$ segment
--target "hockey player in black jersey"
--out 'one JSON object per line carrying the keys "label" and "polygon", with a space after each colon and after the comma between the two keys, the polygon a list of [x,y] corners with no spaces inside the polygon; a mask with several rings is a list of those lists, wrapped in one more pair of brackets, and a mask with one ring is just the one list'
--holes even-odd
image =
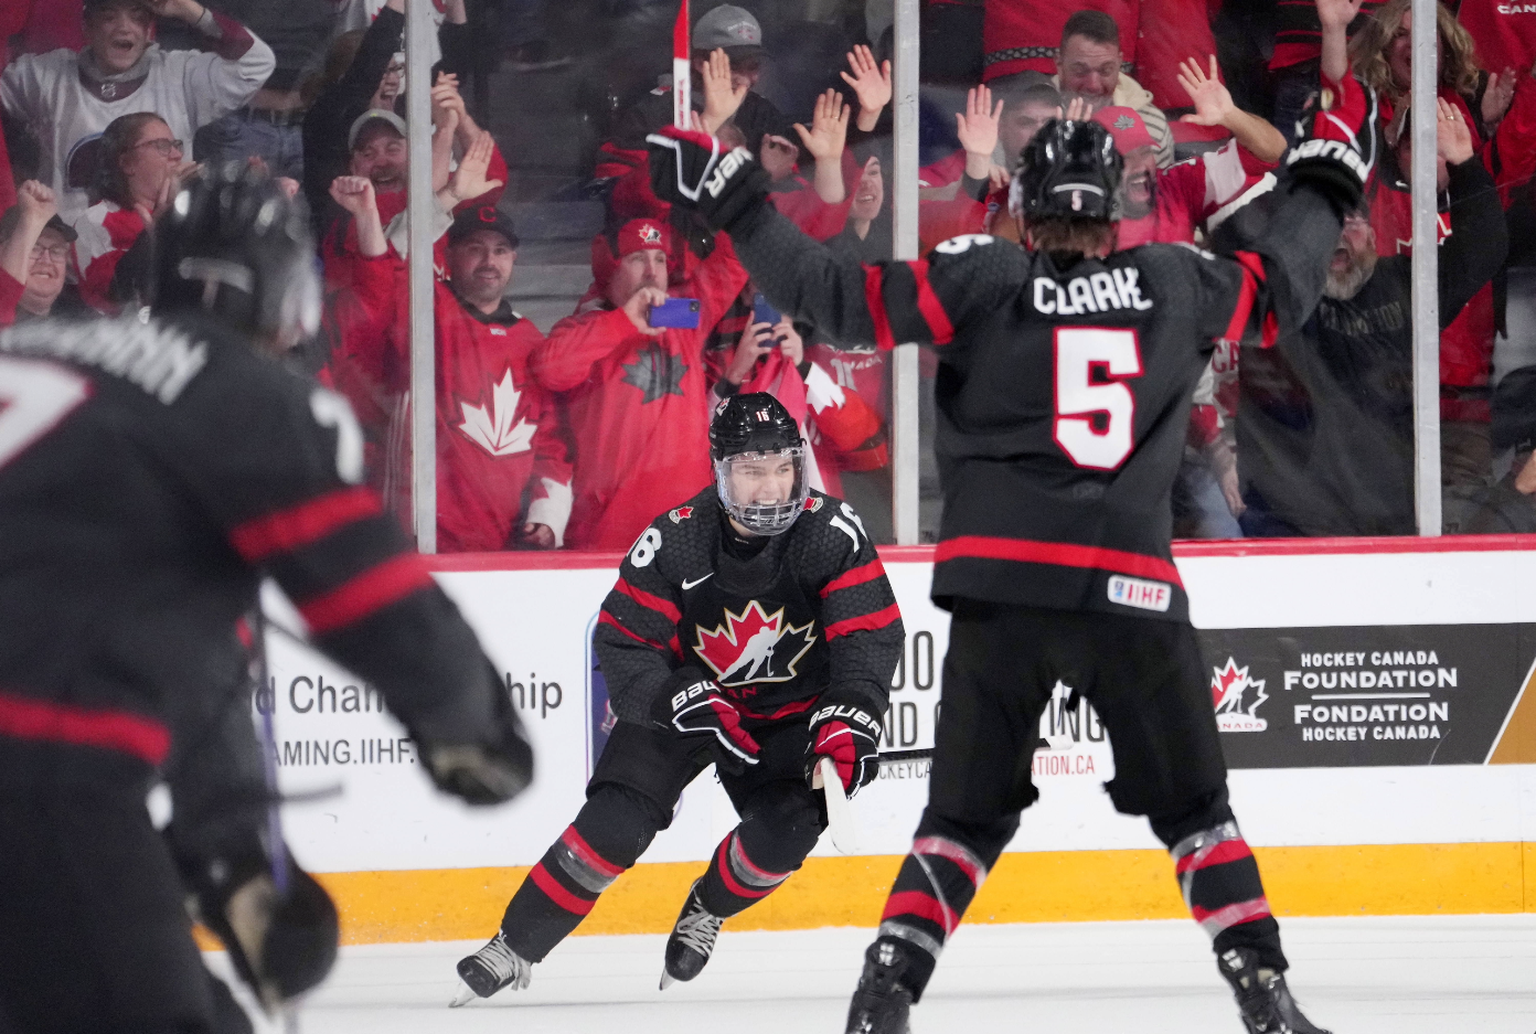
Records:
{"label": "hockey player in black jersey", "polygon": [[848,793],[876,778],[881,724],[905,636],[898,608],[875,549],[850,505],[808,489],[804,475],[804,445],[793,417],[769,394],[735,395],[721,403],[709,429],[716,484],[654,520],[632,547],[602,608],[594,640],[617,722],[588,785],[586,804],[517,890],[492,941],[457,965],[464,983],[455,1005],[529,982],[530,968],[576,928],[605,889],[638,859],[658,831],[668,826],[682,790],[711,762],[741,819],[691,888],[666,947],[662,986],[696,977],[709,959],[722,921],[770,894],[797,870],[827,824],[824,798],[810,788],[811,771],[822,756],[832,757]]}
{"label": "hockey player in black jersey", "polygon": [[[496,675],[474,636],[362,478],[361,436],[346,402],[282,365],[277,353],[314,327],[319,297],[306,216],[275,184],[241,164],[212,171],[179,194],[156,227],[153,317],[79,323],[40,321],[0,332],[0,845],[0,1021],[30,1034],[209,1034],[223,1029],[183,903],[191,894],[207,922],[239,952],[259,993],[281,999],[326,966],[325,909],[308,877],[270,862],[282,852],[254,832],[261,822],[230,816],[232,829],[214,829],[222,808],[209,780],[239,785],[243,776],[194,743],[215,694],[240,684],[236,621],[257,606],[259,580],[270,575],[293,600],[316,646],[376,685],[415,740],[418,760],[437,786],[474,804],[510,799],[531,779],[531,753]],[[163,839],[150,824],[144,796],[160,765],[191,755],[171,776],[182,808]],[[310,970],[293,952],[316,951]]]}
{"label": "hockey player in black jersey", "polygon": [[1026,148],[1010,199],[1029,250],[981,234],[944,241],[923,261],[857,265],[803,235],[765,202],[765,175],[745,151],[726,152],[705,135],[668,129],[650,138],[653,188],[665,200],[699,209],[712,228],[727,230],[754,280],[774,304],[841,340],[924,343],[937,349],[938,454],[945,502],[932,594],[953,615],[927,805],[869,951],[847,1021],[849,1034],[901,1034],[953,930],[1037,793],[1029,777],[1039,718],[1058,678],[1091,701],[1110,735],[1117,775],[1106,787],[1117,810],[1144,815],[1172,855],[1185,902],[1208,935],[1250,1033],[1321,1034],[1300,1012],[1282,976],[1287,965],[1255,862],[1228,804],[1225,769],[1202,661],[1170,547],[1170,491],[1179,465],[1192,391],[1217,338],[1272,340],[1302,324],[1317,303],[1345,212],[1356,204],[1370,167],[1366,95],[1351,81],[1327,84],[1309,136],[1294,149],[1273,226],[1250,250],[1221,257],[1187,246],[1157,245],[1114,251],[1122,164],[1105,130],[1093,123],[1050,121]]}

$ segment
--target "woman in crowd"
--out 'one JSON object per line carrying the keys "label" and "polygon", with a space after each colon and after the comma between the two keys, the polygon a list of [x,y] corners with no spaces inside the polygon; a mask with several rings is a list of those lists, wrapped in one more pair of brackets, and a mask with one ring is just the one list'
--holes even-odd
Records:
{"label": "woman in crowd", "polygon": [[101,156],[93,192],[94,203],[76,224],[75,258],[82,297],[97,310],[113,315],[132,294],[121,286],[113,288],[114,276],[123,257],[199,166],[184,160],[186,142],[174,138],[168,124],[155,113],[140,112],[119,117],[108,125],[101,138]]}

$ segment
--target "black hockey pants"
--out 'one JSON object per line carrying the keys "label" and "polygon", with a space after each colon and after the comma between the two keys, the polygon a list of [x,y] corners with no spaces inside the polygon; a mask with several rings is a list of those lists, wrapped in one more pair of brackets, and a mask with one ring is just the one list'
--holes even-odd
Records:
{"label": "black hockey pants", "polygon": [[993,604],[957,599],[943,675],[943,697],[930,780],[930,798],[881,919],[880,938],[900,942],[911,964],[904,981],[919,998],[941,950],[1019,824],[1019,813],[1039,796],[1031,781],[1033,755],[1040,738],[1040,718],[1058,680],[1091,702],[1109,735],[1117,775],[1106,787],[1117,811],[1148,816],[1154,832],[1170,850],[1186,905],[1211,938],[1217,955],[1235,946],[1257,950],[1261,965],[1285,970],[1277,923],[1269,911],[1256,864],[1227,803],[1225,770],[1205,666],[1192,628],[1186,624],[1123,616]]}

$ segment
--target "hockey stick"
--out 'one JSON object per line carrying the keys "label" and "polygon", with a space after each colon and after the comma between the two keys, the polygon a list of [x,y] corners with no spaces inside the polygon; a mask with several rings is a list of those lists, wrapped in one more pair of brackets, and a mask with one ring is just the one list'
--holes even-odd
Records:
{"label": "hockey stick", "polygon": [[819,761],[812,782],[813,788],[823,789],[828,817],[828,827],[834,847],[843,855],[858,854],[860,838],[857,824],[847,797],[842,789],[843,784],[835,763],[831,757],[823,756]]}
{"label": "hockey stick", "polygon": [[882,764],[906,761],[931,759],[934,753],[934,748],[916,748],[904,750],[884,751],[879,752],[879,762]]}

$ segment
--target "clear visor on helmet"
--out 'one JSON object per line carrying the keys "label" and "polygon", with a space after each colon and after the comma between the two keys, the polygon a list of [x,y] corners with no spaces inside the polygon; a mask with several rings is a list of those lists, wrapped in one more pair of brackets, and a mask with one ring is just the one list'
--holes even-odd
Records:
{"label": "clear visor on helmet", "polygon": [[805,474],[805,446],[799,445],[776,452],[735,454],[715,461],[717,490],[722,504],[731,517],[750,532],[761,535],[776,535],[788,530],[802,511],[809,491]]}

